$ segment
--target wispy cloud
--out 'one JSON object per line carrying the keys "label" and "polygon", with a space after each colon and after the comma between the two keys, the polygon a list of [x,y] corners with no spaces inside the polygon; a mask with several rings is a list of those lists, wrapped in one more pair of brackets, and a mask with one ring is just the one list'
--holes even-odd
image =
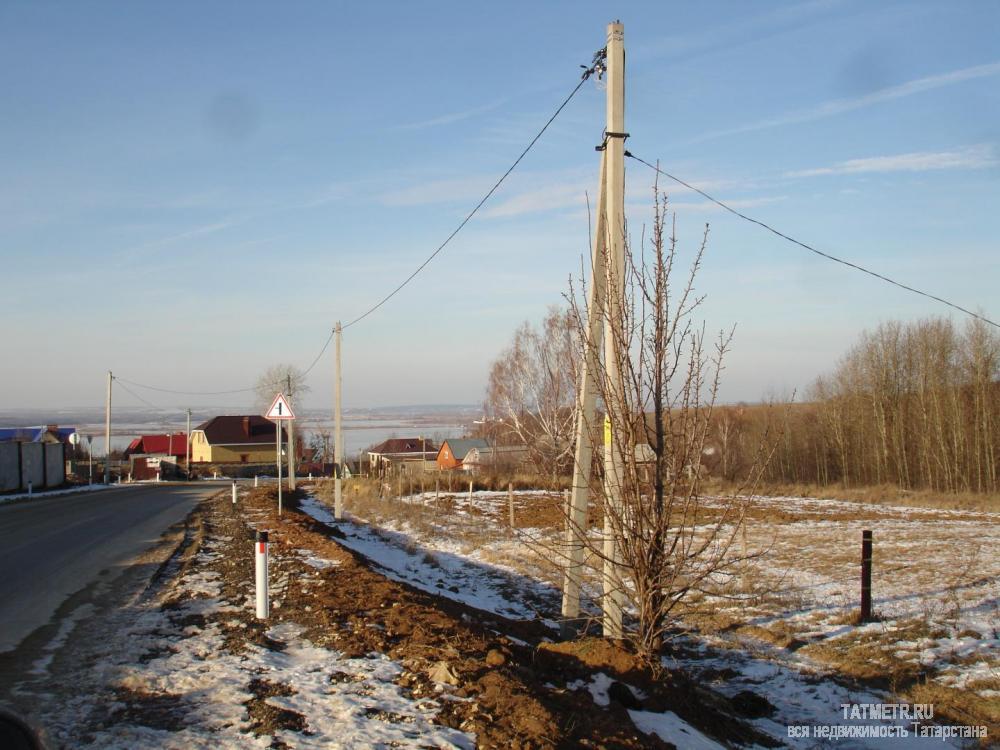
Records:
{"label": "wispy cloud", "polygon": [[509,99],[504,97],[480,106],[439,116],[425,120],[397,125],[391,129],[395,130],[412,130],[447,125],[475,117],[498,108],[505,104]]}
{"label": "wispy cloud", "polygon": [[806,177],[828,175],[897,172],[920,172],[936,170],[961,169],[978,169],[994,167],[1000,165],[993,147],[989,144],[981,144],[958,150],[935,152],[920,152],[853,159],[837,163],[831,166],[786,172],[785,177]]}
{"label": "wispy cloud", "polygon": [[976,79],[1000,75],[1000,62],[993,62],[912,80],[901,84],[885,87],[861,96],[832,100],[811,108],[793,111],[769,118],[731,128],[708,132],[694,138],[689,143],[701,142],[731,135],[820,120],[878,104]]}
{"label": "wispy cloud", "polygon": [[[670,200],[667,205],[668,211],[677,213],[682,216],[691,213],[704,213],[725,211],[720,206],[707,200],[693,201],[678,201]],[[776,203],[786,200],[788,196],[778,195],[776,196],[763,196],[755,198],[734,199],[725,201],[726,205],[735,209],[747,209]],[[628,213],[640,215],[652,215],[652,204],[637,202],[629,202],[626,207]]]}
{"label": "wispy cloud", "polygon": [[389,206],[415,206],[464,201],[477,201],[492,183],[488,176],[481,176],[428,180],[412,186],[383,193],[379,197],[380,202]]}
{"label": "wispy cloud", "polygon": [[501,201],[481,213],[486,218],[506,218],[582,206],[586,204],[586,191],[590,186],[579,180],[574,180],[557,184],[550,184],[534,189],[525,191]]}
{"label": "wispy cloud", "polygon": [[633,48],[632,55],[637,59],[662,57],[683,58],[690,60],[693,56],[713,53],[723,49],[730,50],[737,45],[753,43],[796,29],[820,19],[844,4],[844,0],[806,0],[806,2],[770,8],[764,12],[727,23],[718,23],[699,31],[687,30],[682,34],[674,34],[645,43],[640,43]]}

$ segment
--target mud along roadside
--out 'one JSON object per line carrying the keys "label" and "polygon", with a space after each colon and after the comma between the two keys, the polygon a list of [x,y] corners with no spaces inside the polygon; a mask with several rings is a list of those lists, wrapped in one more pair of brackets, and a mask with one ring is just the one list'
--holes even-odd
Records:
{"label": "mud along roadside", "polygon": [[[540,624],[511,622],[446,598],[419,591],[372,571],[364,558],[336,544],[337,531],[298,511],[294,496],[279,519],[272,488],[261,488],[241,497],[241,508],[224,512],[229,538],[238,541],[232,570],[249,570],[253,560],[245,524],[270,531],[272,560],[273,617],[291,619],[305,626],[303,637],[318,645],[357,656],[373,652],[385,654],[405,668],[397,681],[414,697],[448,694],[436,721],[474,734],[479,747],[667,747],[665,742],[636,730],[626,710],[673,711],[708,734],[737,743],[778,744],[732,715],[722,701],[705,700],[705,694],[680,675],[667,673],[654,682],[634,657],[595,638],[567,646],[539,646],[547,632]],[[588,682],[600,671],[640,689],[641,699],[612,700],[608,706],[596,705],[587,691],[567,688],[570,683]],[[225,597],[249,596],[251,590],[244,572]]]}

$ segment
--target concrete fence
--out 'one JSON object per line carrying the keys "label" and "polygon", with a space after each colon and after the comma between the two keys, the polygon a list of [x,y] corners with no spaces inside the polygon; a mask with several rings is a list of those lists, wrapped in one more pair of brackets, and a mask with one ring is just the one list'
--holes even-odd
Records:
{"label": "concrete fence", "polygon": [[1,442],[0,447],[0,492],[27,490],[29,482],[34,490],[60,486],[65,482],[65,445],[60,443]]}

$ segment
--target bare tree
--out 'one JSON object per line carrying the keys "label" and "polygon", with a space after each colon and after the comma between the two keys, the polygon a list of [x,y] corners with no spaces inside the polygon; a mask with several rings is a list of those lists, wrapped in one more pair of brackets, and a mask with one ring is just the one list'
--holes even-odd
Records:
{"label": "bare tree", "polygon": [[[655,191],[655,213],[651,236],[635,255],[626,243],[625,299],[604,301],[602,314],[613,330],[615,345],[602,362],[595,351],[597,391],[611,425],[614,438],[603,469],[618,474],[613,484],[620,488],[620,501],[608,496],[605,483],[596,473],[590,484],[591,495],[604,511],[605,537],[598,537],[576,528],[576,539],[583,538],[589,565],[596,575],[608,562],[617,567],[617,580],[602,595],[620,597],[630,604],[636,620],[625,632],[652,665],[667,633],[676,624],[676,610],[691,592],[714,590],[748,555],[733,546],[746,520],[750,487],[744,487],[728,496],[707,501],[702,491],[701,457],[710,433],[724,358],[730,346],[733,331],[721,332],[712,344],[693,318],[704,299],[694,293],[694,283],[707,242],[707,227],[684,284],[675,292],[671,279],[677,256],[676,233],[665,238],[666,197]],[[571,288],[570,296],[579,339],[586,341],[587,312]],[[751,486],[758,482],[767,456],[760,450],[746,472]],[[587,425],[595,445],[602,443],[603,425]],[[617,383],[610,378],[608,363],[617,361]],[[607,320],[608,311],[621,310],[621,320]],[[604,543],[609,533],[618,552]],[[653,455],[651,480],[645,463]],[[637,445],[651,447],[638,452]]]}
{"label": "bare tree", "polygon": [[551,307],[538,330],[526,321],[517,329],[510,344],[491,365],[486,401],[487,419],[495,420],[501,434],[526,446],[532,459],[539,469],[555,475],[566,471],[572,459],[575,422],[576,388],[580,346],[574,317],[570,311]]}

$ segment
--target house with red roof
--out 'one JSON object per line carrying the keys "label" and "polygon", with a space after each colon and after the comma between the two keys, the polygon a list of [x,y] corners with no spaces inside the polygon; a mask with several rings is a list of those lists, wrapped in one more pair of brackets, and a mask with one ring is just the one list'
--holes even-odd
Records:
{"label": "house with red roof", "polygon": [[143,435],[133,440],[125,450],[124,455],[126,459],[136,455],[171,457],[178,459],[186,458],[187,452],[187,438],[185,433],[179,432],[168,434],[161,434]]}

